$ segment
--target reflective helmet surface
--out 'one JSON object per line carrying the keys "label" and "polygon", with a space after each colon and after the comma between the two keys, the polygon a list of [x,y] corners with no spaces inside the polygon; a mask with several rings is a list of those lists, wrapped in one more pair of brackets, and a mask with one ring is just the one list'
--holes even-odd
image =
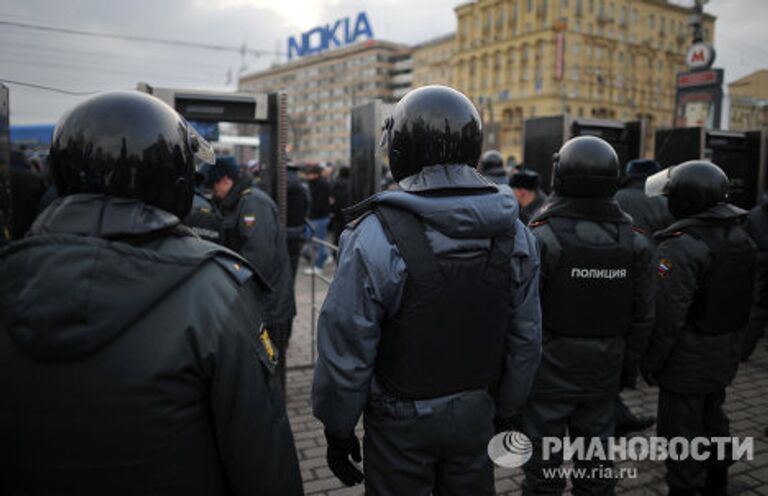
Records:
{"label": "reflective helmet surface", "polygon": [[476,168],[482,147],[482,124],[478,113],[471,101],[460,92],[445,86],[426,86],[411,91],[398,102],[391,117],[385,122],[385,137],[388,144],[388,150],[390,169],[395,180],[399,181],[420,171],[425,167],[433,165],[465,164]]}
{"label": "reflective helmet surface", "polygon": [[615,192],[618,186],[619,176],[619,164],[617,154],[610,144],[599,138],[591,136],[584,136],[574,138],[565,143],[554,157],[553,186],[554,191],[558,196],[577,197],[611,197]]}
{"label": "reflective helmet surface", "polygon": [[140,92],[110,92],[95,96],[75,106],[60,119],[54,131],[49,160],[51,174],[61,196],[82,193],[97,193],[140,200],[183,218],[190,211],[195,184],[195,158],[211,163],[214,157],[212,149],[174,109],[156,98]]}
{"label": "reflective helmet surface", "polygon": [[676,219],[686,218],[697,214],[726,201],[728,197],[729,179],[723,170],[715,164],[707,161],[694,160],[666,169],[648,178],[646,182],[646,192],[647,196],[664,195],[668,197],[669,210]]}
{"label": "reflective helmet surface", "polygon": [[489,150],[482,154],[482,158],[480,160],[480,171],[483,172],[493,170],[503,169],[503,158],[500,152],[496,150]]}

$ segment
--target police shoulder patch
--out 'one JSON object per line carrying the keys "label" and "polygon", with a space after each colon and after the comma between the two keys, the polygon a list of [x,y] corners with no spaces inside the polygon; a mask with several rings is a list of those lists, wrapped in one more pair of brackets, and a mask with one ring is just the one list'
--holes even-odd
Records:
{"label": "police shoulder patch", "polygon": [[657,271],[659,278],[667,278],[672,271],[673,267],[673,263],[667,258],[660,258],[658,266]]}
{"label": "police shoulder patch", "polygon": [[250,229],[255,224],[256,218],[255,214],[251,213],[247,213],[249,214],[246,214],[242,217],[244,226]]}

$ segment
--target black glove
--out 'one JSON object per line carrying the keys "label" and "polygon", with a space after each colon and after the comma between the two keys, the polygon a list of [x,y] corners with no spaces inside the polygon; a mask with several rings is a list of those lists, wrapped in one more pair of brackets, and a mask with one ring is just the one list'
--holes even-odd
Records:
{"label": "black glove", "polygon": [[658,385],[658,381],[656,377],[656,373],[647,370],[641,369],[641,374],[644,380],[648,385],[649,386],[654,387]]}
{"label": "black glove", "polygon": [[497,434],[508,431],[522,431],[522,418],[521,414],[515,414],[507,418],[497,417],[494,418],[494,433]]}
{"label": "black glove", "polygon": [[362,461],[360,445],[359,441],[353,434],[348,437],[338,437],[331,434],[326,430],[325,435],[327,442],[327,459],[328,467],[339,480],[348,486],[353,486],[363,481],[364,475],[354,464],[350,462],[349,457],[353,460],[358,463]]}

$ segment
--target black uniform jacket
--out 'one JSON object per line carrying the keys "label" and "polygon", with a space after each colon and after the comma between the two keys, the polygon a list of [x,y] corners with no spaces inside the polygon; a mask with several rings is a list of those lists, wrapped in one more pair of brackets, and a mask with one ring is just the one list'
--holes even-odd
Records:
{"label": "black uniform jacket", "polygon": [[[730,205],[719,205],[691,218],[679,220],[657,235],[658,249],[658,265],[656,281],[656,319],[653,335],[642,368],[654,374],[661,387],[680,394],[706,394],[718,391],[730,384],[736,373],[740,355],[742,332],[733,332],[715,335],[710,335],[697,332],[689,318],[689,313],[698,289],[702,284],[712,261],[712,252],[705,243],[684,231],[686,226],[713,223],[711,229],[721,236],[745,236],[744,231],[725,228],[737,223],[747,213]],[[728,304],[717,311],[729,312]]]}
{"label": "black uniform jacket", "polygon": [[[547,315],[544,313],[543,355],[531,397],[554,398],[565,401],[609,397],[618,393],[621,387],[635,387],[638,366],[647,344],[654,318],[652,266],[652,253],[649,242],[644,235],[633,232],[632,246],[633,252],[632,272],[633,276],[632,307],[629,329],[614,337],[574,337],[546,332]],[[540,287],[542,295],[550,289],[549,285],[562,253],[562,248],[548,220],[556,216],[576,219],[576,234],[584,243],[596,245],[616,244],[618,222],[627,223],[631,220],[621,212],[617,204],[609,199],[578,199],[553,196],[548,203],[531,222],[530,229],[539,242],[542,264]],[[596,301],[594,308],[584,311],[599,312],[612,305],[612,301]]]}
{"label": "black uniform jacket", "polygon": [[226,197],[219,204],[223,217],[225,236],[225,246],[238,253],[263,275],[273,291],[267,297],[265,308],[265,321],[270,324],[280,323],[288,321],[296,315],[293,281],[284,230],[279,221],[277,207],[272,199],[265,193],[252,185],[250,176],[243,176],[232,188]]}
{"label": "black uniform jacket", "polygon": [[300,494],[300,474],[284,403],[275,378],[268,340],[260,334],[262,287],[258,276],[236,254],[194,236],[171,214],[137,201],[97,195],[74,195],[57,199],[37,220],[27,238],[0,250],[0,477],[0,493],[15,494],[157,495]]}

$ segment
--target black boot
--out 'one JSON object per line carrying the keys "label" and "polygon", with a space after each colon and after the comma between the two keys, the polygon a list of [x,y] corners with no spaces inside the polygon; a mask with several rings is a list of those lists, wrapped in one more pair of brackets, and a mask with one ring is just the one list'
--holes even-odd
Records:
{"label": "black boot", "polygon": [[624,437],[631,433],[643,431],[654,425],[656,418],[653,416],[638,416],[631,414],[621,419],[616,425],[615,432],[617,437]]}
{"label": "black boot", "polygon": [[703,493],[704,496],[727,496],[727,485],[728,483],[727,468],[709,468],[706,473],[706,478],[705,487]]}
{"label": "black boot", "polygon": [[668,496],[697,496],[698,492],[694,489],[688,489],[670,488],[668,494]]}

